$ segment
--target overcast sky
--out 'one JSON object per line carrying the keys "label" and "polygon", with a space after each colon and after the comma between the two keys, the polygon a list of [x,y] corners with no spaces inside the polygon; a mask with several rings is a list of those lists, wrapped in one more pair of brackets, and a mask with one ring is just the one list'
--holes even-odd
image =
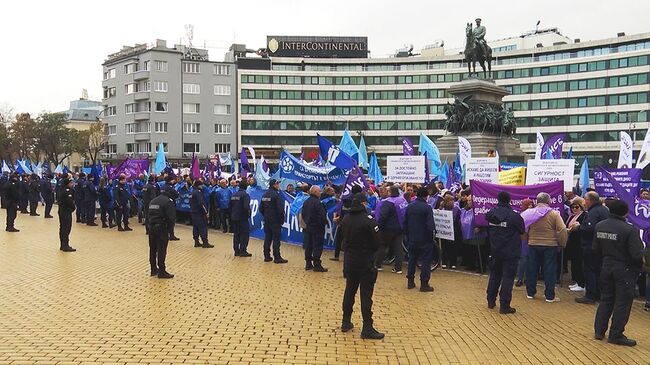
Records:
{"label": "overcast sky", "polygon": [[86,88],[91,99],[101,100],[101,64],[108,54],[118,51],[122,45],[151,42],[158,38],[173,44],[185,37],[184,24],[194,24],[194,46],[207,45],[212,60],[221,60],[232,42],[244,43],[250,48],[264,47],[266,35],[309,35],[368,36],[372,57],[384,57],[407,44],[413,44],[416,50],[437,40],[444,40],[447,49],[463,46],[465,24],[477,17],[483,18],[488,40],[515,36],[533,28],[537,20],[541,20],[540,28],[557,27],[569,38],[580,38],[584,41],[611,37],[622,31],[631,34],[650,32],[650,0],[644,0],[554,0],[430,1],[400,0],[396,1],[312,0],[172,1],[168,0],[148,1],[23,1],[3,1],[0,22],[1,51],[0,56],[0,106],[9,105],[17,112],[61,111],[67,109],[69,101],[80,97],[82,89]]}

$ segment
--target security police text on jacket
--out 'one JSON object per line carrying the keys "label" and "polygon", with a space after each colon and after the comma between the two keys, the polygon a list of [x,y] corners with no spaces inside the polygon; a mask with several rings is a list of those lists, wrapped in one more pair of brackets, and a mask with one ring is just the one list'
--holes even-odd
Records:
{"label": "security police text on jacket", "polygon": [[631,271],[638,273],[642,270],[643,265],[644,245],[641,240],[638,229],[626,222],[624,217],[612,213],[609,217],[610,218],[596,224],[593,242],[593,250],[603,258],[603,268],[609,265],[614,266],[619,266]]}
{"label": "security police text on jacket", "polygon": [[[272,186],[264,193],[261,200],[260,211],[264,218],[265,225],[280,226],[284,223],[285,218],[284,205],[284,201],[281,197],[277,189]],[[275,183],[274,179],[271,180]]]}
{"label": "security police text on jacket", "polygon": [[500,203],[486,214],[486,219],[489,224],[488,229],[488,233],[490,245],[490,255],[504,259],[517,258],[521,256],[521,236],[525,231],[524,221],[520,215],[513,211],[510,205]]}
{"label": "security police text on jacket", "polygon": [[166,232],[169,226],[174,224],[176,220],[176,206],[174,201],[170,197],[167,191],[163,190],[161,194],[152,199],[149,205],[149,215],[147,223],[149,229],[154,226],[162,228]]}

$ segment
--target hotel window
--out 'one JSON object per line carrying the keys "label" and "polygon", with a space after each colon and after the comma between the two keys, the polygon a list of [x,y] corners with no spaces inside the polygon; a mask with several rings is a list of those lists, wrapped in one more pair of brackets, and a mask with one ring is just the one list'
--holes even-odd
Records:
{"label": "hotel window", "polygon": [[183,72],[186,73],[200,73],[200,63],[186,62],[184,63],[183,64]]}
{"label": "hotel window", "polygon": [[167,61],[154,60],[154,70],[156,71],[163,72],[167,72],[168,70],[168,66]]}
{"label": "hotel window", "polygon": [[133,83],[130,83],[125,85],[125,94],[130,94],[135,93],[138,91],[137,84]]}
{"label": "hotel window", "polygon": [[183,113],[193,114],[197,114],[200,113],[200,104],[196,103],[184,103],[183,106]]}
{"label": "hotel window", "polygon": [[196,143],[184,143],[183,146],[183,152],[186,153],[200,153],[200,144]]}
{"label": "hotel window", "polygon": [[116,115],[116,106],[108,106],[106,107],[105,108],[105,115],[108,116],[112,116]]}
{"label": "hotel window", "polygon": [[168,123],[166,122],[155,122],[155,133],[167,133],[168,131]]}
{"label": "hotel window", "polygon": [[117,145],[115,144],[108,144],[107,147],[107,153],[112,154],[117,154]]}
{"label": "hotel window", "polygon": [[136,123],[126,123],[125,126],[125,133],[127,134],[131,134],[136,133]]}
{"label": "hotel window", "polygon": [[184,123],[183,126],[183,132],[187,134],[196,134],[200,133],[200,123]]}
{"label": "hotel window", "polygon": [[200,84],[185,83],[187,84],[183,84],[183,93],[186,94],[200,94]]}
{"label": "hotel window", "polygon": [[155,111],[158,112],[168,112],[168,103],[166,102],[155,102]]}
{"label": "hotel window", "polygon": [[231,125],[229,124],[220,124],[218,123],[214,125],[215,127],[215,133],[218,134],[230,134],[231,132]]}
{"label": "hotel window", "polygon": [[214,105],[214,114],[217,115],[229,115],[230,113],[230,105],[224,104],[218,104]]}
{"label": "hotel window", "polygon": [[168,90],[168,85],[167,81],[154,81],[154,91],[159,92],[167,92]]}
{"label": "hotel window", "polygon": [[130,74],[135,72],[138,71],[138,66],[136,63],[132,63],[124,66],[124,73],[126,74]]}
{"label": "hotel window", "polygon": [[219,95],[226,96],[231,95],[231,89],[230,85],[214,85],[214,95]]}
{"label": "hotel window", "polygon": [[138,111],[137,106],[137,104],[133,103],[128,103],[130,104],[125,104],[125,114],[130,114],[134,113]]}
{"label": "hotel window", "polygon": [[215,143],[215,148],[214,152],[217,153],[226,153],[230,152],[230,144],[224,143]]}
{"label": "hotel window", "polygon": [[228,65],[215,65],[214,68],[214,74],[217,75],[230,75],[230,66]]}
{"label": "hotel window", "polygon": [[103,79],[105,80],[112,79],[116,77],[116,70],[114,69],[110,69],[106,71],[105,70]]}
{"label": "hotel window", "polygon": [[117,133],[117,126],[115,125],[109,125],[107,129],[108,135],[116,135]]}

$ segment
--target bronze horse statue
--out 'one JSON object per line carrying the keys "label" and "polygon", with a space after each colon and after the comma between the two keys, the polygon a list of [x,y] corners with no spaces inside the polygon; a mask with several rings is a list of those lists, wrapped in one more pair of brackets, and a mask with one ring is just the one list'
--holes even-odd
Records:
{"label": "bronze horse statue", "polygon": [[[486,43],[485,48],[485,53],[483,53],[481,49],[477,44],[474,36],[472,23],[467,23],[466,32],[466,45],[464,53],[468,66],[468,70],[470,77],[474,74],[478,76],[476,69],[476,62],[478,61],[483,71],[484,78],[490,77],[492,76],[491,72],[492,50]],[[486,61],[487,63],[487,73],[486,70]]]}

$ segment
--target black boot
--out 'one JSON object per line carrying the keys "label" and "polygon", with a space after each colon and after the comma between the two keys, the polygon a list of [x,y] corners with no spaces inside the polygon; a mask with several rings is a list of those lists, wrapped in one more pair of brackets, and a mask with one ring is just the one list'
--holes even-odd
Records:
{"label": "black boot", "polygon": [[352,322],[351,323],[351,318],[349,317],[344,316],[342,321],[341,330],[343,332],[347,332],[354,328],[354,326]]}
{"label": "black boot", "polygon": [[626,336],[622,335],[620,337],[614,338],[610,338],[608,339],[608,343],[614,344],[616,345],[627,346],[631,347],[636,346],[637,342],[635,340],[627,338]]}
{"label": "black boot", "polygon": [[312,270],[314,267],[311,261],[306,261],[305,270]]}
{"label": "black boot", "polygon": [[134,230],[127,225],[124,226],[124,231],[132,231]]}
{"label": "black boot", "polygon": [[150,272],[150,276],[157,276],[158,274],[158,269],[156,268],[152,268]]}
{"label": "black boot", "polygon": [[105,223],[107,222],[102,222],[102,228],[108,228],[109,226]]}
{"label": "black boot", "polygon": [[60,249],[61,251],[66,252],[76,252],[76,249],[73,248],[68,245],[64,246],[63,245]]}
{"label": "black boot", "polygon": [[408,280],[407,287],[408,289],[412,289],[415,288],[416,285],[414,280],[413,278],[409,278]]}
{"label": "black boot", "polygon": [[201,244],[198,238],[194,240],[194,247],[201,247]]}
{"label": "black boot", "polygon": [[157,275],[158,278],[165,279],[170,279],[174,277],[174,275],[169,273],[165,271],[159,271]]}
{"label": "black boot", "polygon": [[382,339],[384,338],[384,334],[377,331],[372,325],[372,323],[364,323],[363,328],[361,334],[361,338],[364,339],[373,339],[377,340]]}
{"label": "black boot", "polygon": [[212,248],[215,246],[208,243],[210,242],[205,241],[204,241],[201,247],[204,248]]}
{"label": "black boot", "polygon": [[121,224],[118,224],[117,227],[118,227],[118,231],[124,231],[124,229]]}
{"label": "black boot", "polygon": [[429,286],[428,282],[421,282],[420,292],[433,292],[433,287]]}

